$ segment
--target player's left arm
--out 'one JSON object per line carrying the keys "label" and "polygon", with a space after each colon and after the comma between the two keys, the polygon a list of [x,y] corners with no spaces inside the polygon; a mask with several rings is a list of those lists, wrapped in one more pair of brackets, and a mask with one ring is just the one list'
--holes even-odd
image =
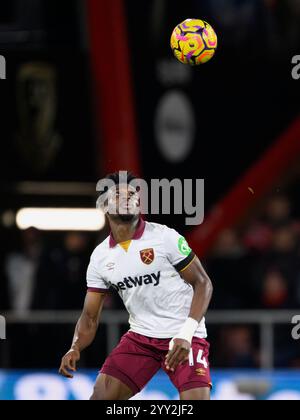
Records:
{"label": "player's left arm", "polygon": [[182,278],[193,287],[194,294],[188,319],[180,332],[171,340],[172,346],[166,358],[166,366],[168,370],[174,371],[178,365],[183,363],[188,360],[193,336],[199,323],[205,315],[212,297],[213,289],[212,282],[204,269],[199,259],[195,256],[192,262],[184,270],[180,272]]}
{"label": "player's left arm", "polygon": [[195,319],[199,323],[205,315],[207,311],[212,297],[213,289],[212,283],[208,275],[204,269],[198,257],[195,256],[193,262],[185,269],[180,273],[182,278],[193,287],[194,292],[194,296],[192,302],[189,317]]}

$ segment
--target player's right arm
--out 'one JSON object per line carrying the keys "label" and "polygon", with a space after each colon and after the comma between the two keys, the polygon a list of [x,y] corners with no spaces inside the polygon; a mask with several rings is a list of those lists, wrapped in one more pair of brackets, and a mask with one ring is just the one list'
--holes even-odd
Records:
{"label": "player's right arm", "polygon": [[86,296],[85,302],[82,314],[77,323],[71,348],[67,354],[62,358],[61,365],[59,369],[59,373],[64,376],[71,379],[74,377],[70,372],[76,372],[76,365],[80,358],[81,352],[89,346],[94,340],[99,324],[102,310],[106,295],[105,293],[100,293],[88,292]]}

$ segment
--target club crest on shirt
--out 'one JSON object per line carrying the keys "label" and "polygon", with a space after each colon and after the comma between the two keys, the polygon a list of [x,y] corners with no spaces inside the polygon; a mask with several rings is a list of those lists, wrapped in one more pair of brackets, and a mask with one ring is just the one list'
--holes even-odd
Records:
{"label": "club crest on shirt", "polygon": [[141,259],[144,264],[149,265],[153,262],[155,257],[154,253],[154,249],[152,248],[148,248],[150,249],[145,249],[140,251],[140,255]]}

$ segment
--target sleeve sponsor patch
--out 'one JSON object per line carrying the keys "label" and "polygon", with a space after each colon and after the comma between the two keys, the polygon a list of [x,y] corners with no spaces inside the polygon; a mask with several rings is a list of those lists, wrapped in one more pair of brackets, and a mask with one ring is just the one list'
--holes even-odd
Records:
{"label": "sleeve sponsor patch", "polygon": [[178,241],[178,248],[181,254],[185,256],[188,256],[191,252],[192,251],[187,242],[185,238],[184,237],[180,237]]}

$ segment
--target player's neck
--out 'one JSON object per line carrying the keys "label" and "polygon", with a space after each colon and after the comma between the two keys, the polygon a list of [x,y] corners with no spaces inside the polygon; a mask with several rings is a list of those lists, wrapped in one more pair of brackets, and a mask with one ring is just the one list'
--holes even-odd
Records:
{"label": "player's neck", "polygon": [[110,220],[110,226],[112,233],[114,239],[116,243],[119,243],[127,241],[132,239],[137,229],[139,223],[139,219],[129,223],[125,223],[121,221]]}

